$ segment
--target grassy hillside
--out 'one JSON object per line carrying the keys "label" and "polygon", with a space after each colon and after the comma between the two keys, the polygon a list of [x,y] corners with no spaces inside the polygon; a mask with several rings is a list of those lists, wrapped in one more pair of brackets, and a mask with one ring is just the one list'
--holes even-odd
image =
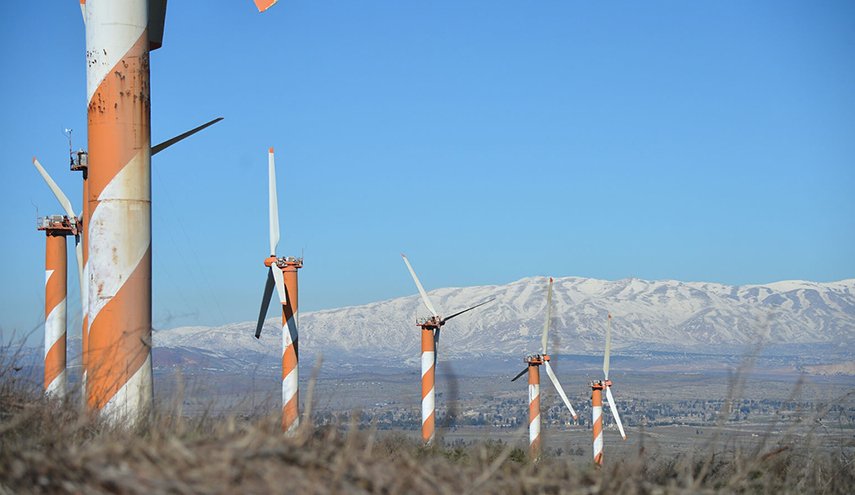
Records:
{"label": "grassy hillside", "polygon": [[567,458],[546,456],[536,464],[528,461],[524,450],[506,443],[485,441],[465,446],[424,448],[404,436],[380,436],[373,430],[358,430],[353,423],[317,429],[306,422],[293,438],[281,435],[278,418],[183,418],[179,400],[156,413],[150,422],[136,429],[112,427],[80,411],[76,403],[44,400],[31,381],[17,378],[10,358],[0,356],[0,494],[37,493],[205,494],[224,493],[485,493],[506,494],[529,493],[798,493],[851,494],[855,488],[855,471],[851,454],[819,448],[811,436],[785,435],[768,439],[753,452],[711,450],[689,452],[673,458],[653,458],[643,451],[623,459],[612,458],[602,469],[570,462]]}

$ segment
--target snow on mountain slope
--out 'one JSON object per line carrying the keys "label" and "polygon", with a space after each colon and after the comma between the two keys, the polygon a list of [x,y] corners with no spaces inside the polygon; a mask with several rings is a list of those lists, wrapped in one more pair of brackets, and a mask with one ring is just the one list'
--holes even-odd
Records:
{"label": "snow on mountain slope", "polygon": [[[617,351],[672,348],[714,351],[724,346],[743,346],[761,342],[768,344],[807,344],[836,342],[848,349],[855,340],[855,279],[826,283],[787,281],[761,285],[730,286],[711,283],[627,279],[610,281],[573,277],[555,278],[555,285],[551,353],[601,353],[608,312],[613,314],[613,346]],[[439,289],[428,292],[440,314],[450,314],[495,296],[496,301],[455,318],[443,327],[440,351],[447,358],[486,355],[521,355],[538,350],[545,311],[546,278],[533,276],[506,285]],[[300,348],[303,353],[321,353],[330,358],[358,355],[374,359],[401,356],[404,361],[417,360],[420,341],[416,318],[429,316],[417,295],[363,305],[301,314]],[[262,340],[254,339],[254,322],[235,323],[219,327],[185,327],[155,332],[155,347],[192,347],[231,355],[251,352],[274,355],[280,352],[278,317],[266,321]]]}

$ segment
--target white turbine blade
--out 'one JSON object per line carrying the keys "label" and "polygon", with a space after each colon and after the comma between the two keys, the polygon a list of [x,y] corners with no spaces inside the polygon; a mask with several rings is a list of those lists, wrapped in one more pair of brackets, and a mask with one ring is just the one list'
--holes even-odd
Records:
{"label": "white turbine blade", "polygon": [[611,327],[611,315],[609,312],[608,317],[608,322],[606,334],[606,340],[604,356],[603,369],[605,377],[605,380],[608,380],[610,360],[610,353],[611,339],[610,335]]}
{"label": "white turbine blade", "polygon": [[548,376],[552,382],[563,401],[568,408],[575,421],[578,417],[563,389],[549,363],[549,361],[544,361],[545,368]]}
{"label": "white turbine blade", "polygon": [[280,268],[275,265],[271,267],[271,272],[275,281],[276,288],[278,293],[281,304],[284,305],[286,304],[287,300],[284,282],[284,277]]}
{"label": "white turbine blade", "polygon": [[613,416],[619,428],[621,435],[624,440],[626,439],[626,435],[618,412],[610,386],[606,386],[606,394],[607,400]]}
{"label": "white turbine blade", "polygon": [[550,276],[549,281],[546,308],[546,320],[544,326],[542,337],[542,354],[547,354],[548,334],[550,326],[551,319],[553,280]]}
{"label": "white turbine blade", "polygon": [[33,163],[46,182],[65,211],[70,220],[76,218],[70,201],[35,157],[33,157]]}
{"label": "white turbine blade", "polygon": [[269,223],[270,245],[270,254],[274,256],[280,239],[278,205],[276,187],[276,179],[274,155],[274,151],[272,147],[269,150]]}
{"label": "white turbine blade", "polygon": [[[78,275],[80,288],[81,300],[83,300],[84,281],[83,278],[83,260],[82,245],[80,235],[76,235],[75,238],[75,248],[77,261]],[[88,310],[88,308],[84,308],[84,311]]]}
{"label": "white turbine blade", "polygon": [[439,316],[437,312],[434,308],[427,294],[419,280],[408,259],[404,254],[401,254],[404,261],[417,287],[422,298],[423,302],[427,308],[433,316],[437,317]]}

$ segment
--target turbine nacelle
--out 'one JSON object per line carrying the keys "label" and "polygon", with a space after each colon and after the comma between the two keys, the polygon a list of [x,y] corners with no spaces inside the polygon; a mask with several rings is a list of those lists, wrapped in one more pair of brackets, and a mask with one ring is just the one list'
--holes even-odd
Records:
{"label": "turbine nacelle", "polygon": [[288,267],[302,268],[303,264],[303,259],[301,256],[300,258],[291,256],[285,257],[279,257],[272,255],[265,259],[263,263],[265,267],[269,268],[275,265],[281,269],[284,269]]}
{"label": "turbine nacelle", "polygon": [[523,361],[531,365],[541,365],[546,362],[550,361],[550,356],[546,354],[530,354],[525,357]]}
{"label": "turbine nacelle", "polygon": [[438,316],[430,316],[432,317],[420,318],[416,319],[416,326],[422,327],[424,329],[436,329],[442,326],[445,322]]}

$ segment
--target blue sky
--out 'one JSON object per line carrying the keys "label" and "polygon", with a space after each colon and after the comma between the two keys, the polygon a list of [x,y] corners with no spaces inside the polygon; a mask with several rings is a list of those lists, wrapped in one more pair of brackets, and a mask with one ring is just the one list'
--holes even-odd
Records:
{"label": "blue sky", "polygon": [[[170,2],[163,48],[151,54],[153,143],[221,114],[226,120],[156,156],[152,165],[155,327],[245,321],[255,318],[264,281],[267,246],[266,148],[276,146],[282,226],[281,254],[306,254],[301,280],[301,309],[310,310],[362,303],[416,293],[398,253],[406,251],[427,288],[503,283],[534,275],[697,280],[741,284],[789,279],[832,280],[855,277],[855,6],[850,2],[737,2],[287,1],[260,15],[249,1]],[[2,54],[0,141],[5,154],[0,192],[6,227],[0,245],[3,273],[0,306],[2,336],[36,330],[43,317],[44,236],[35,230],[35,215],[60,211],[29,159],[35,154],[80,208],[79,177],[68,171],[64,127],[74,128],[75,146],[86,146],[84,31],[77,1],[59,2],[3,2],[0,11]],[[70,326],[79,323],[74,260],[70,262]]]}

